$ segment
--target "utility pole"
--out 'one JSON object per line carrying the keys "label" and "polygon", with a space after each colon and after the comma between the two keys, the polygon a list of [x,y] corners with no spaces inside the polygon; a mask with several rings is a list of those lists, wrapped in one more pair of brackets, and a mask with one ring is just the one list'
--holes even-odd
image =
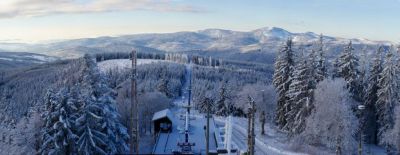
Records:
{"label": "utility pole", "polygon": [[[189,74],[189,81],[188,96],[188,107],[192,106],[191,105],[191,93],[192,87],[191,89],[192,85],[192,69],[191,62],[189,62],[189,66],[190,66],[188,70]],[[190,108],[188,108],[187,111],[190,115]]]}
{"label": "utility pole", "polygon": [[210,101],[207,97],[205,100],[205,101],[207,105],[207,114],[206,118],[207,117],[206,132],[206,155],[209,155],[209,121],[210,117],[211,105]]}
{"label": "utility pole", "polygon": [[139,133],[138,114],[138,110],[137,91],[136,86],[137,88],[137,53],[134,49],[131,54],[132,61],[131,80],[131,114],[130,120],[131,118],[131,137],[130,150],[130,154],[139,154]]}
{"label": "utility pole", "polygon": [[262,111],[261,115],[260,115],[261,129],[262,129],[261,132],[262,135],[265,135],[265,126],[264,128],[266,120],[265,115],[265,111]]}
{"label": "utility pole", "polygon": [[248,96],[249,102],[249,110],[248,108],[249,114],[249,125],[248,129],[249,133],[248,146],[248,151],[249,155],[255,155],[255,149],[254,151],[255,143],[255,114],[256,110],[255,107],[255,103],[254,99],[250,96]]}
{"label": "utility pole", "polygon": [[255,149],[254,151],[255,147],[254,149],[255,145],[255,113],[256,111],[255,106],[255,102],[253,99],[251,103],[252,105],[252,116],[251,114],[252,118],[252,133],[251,131],[252,136],[251,137],[253,138],[251,139],[252,141],[250,149],[251,147],[251,155],[255,155]]}
{"label": "utility pole", "polygon": [[365,106],[363,105],[358,105],[358,109],[360,112],[360,124],[359,139],[358,154],[361,155],[362,155],[362,143],[363,127],[363,123],[364,125],[363,118],[364,120],[363,116],[363,112],[365,108]]}
{"label": "utility pole", "polygon": [[247,128],[248,126],[247,131],[247,143],[249,148],[251,141],[250,143],[251,137],[251,112],[249,107],[248,111],[248,115],[247,116],[248,120],[248,124]]}

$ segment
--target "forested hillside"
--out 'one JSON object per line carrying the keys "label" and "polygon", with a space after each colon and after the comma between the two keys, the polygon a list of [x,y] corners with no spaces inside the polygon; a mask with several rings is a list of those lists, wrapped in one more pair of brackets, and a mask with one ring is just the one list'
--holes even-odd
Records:
{"label": "forested hillside", "polygon": [[[389,151],[397,151],[398,142],[389,137],[398,137],[398,125],[399,95],[398,88],[399,74],[398,53],[394,47],[379,46],[373,53],[373,57],[368,57],[366,52],[356,53],[351,42],[342,48],[341,54],[335,57],[328,57],[323,36],[311,46],[303,49],[290,39],[283,43],[272,66],[264,63],[237,61],[198,55],[190,55],[183,53],[171,53],[167,54],[155,53],[142,53],[138,62],[137,90],[140,106],[139,111],[140,135],[146,145],[139,149],[151,153],[149,145],[153,145],[151,120],[153,113],[173,106],[172,102],[182,96],[184,86],[190,66],[192,86],[192,99],[195,109],[202,113],[207,112],[207,104],[211,105],[211,113],[219,117],[233,116],[238,117],[249,117],[249,98],[256,102],[257,117],[264,118],[274,131],[287,136],[290,146],[300,151],[307,152],[309,147],[326,148],[331,151],[356,152],[358,137],[363,137],[363,142],[370,145],[384,147]],[[131,55],[127,53],[116,53],[98,53],[94,56],[86,55],[82,58],[59,61],[3,72],[0,83],[0,92],[1,150],[15,154],[25,152],[49,154],[64,152],[85,152],[91,154],[127,153],[130,128],[129,124],[131,100],[130,80],[131,76]],[[305,142],[308,147],[298,147]],[[97,134],[91,135],[91,131]]]}

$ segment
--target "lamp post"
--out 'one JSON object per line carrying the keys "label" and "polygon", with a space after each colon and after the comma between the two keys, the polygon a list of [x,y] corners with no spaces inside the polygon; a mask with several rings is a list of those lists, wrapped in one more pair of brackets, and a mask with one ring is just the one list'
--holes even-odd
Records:
{"label": "lamp post", "polygon": [[[266,120],[265,116],[266,118],[265,111],[267,109],[263,110],[260,116],[260,120],[262,129],[261,134],[264,135],[265,133],[265,126],[264,128]],[[265,106],[266,103],[265,102],[265,93],[264,95],[265,90],[263,89],[261,90],[262,96],[262,102]]]}
{"label": "lamp post", "polygon": [[255,106],[255,102],[253,98],[249,95],[248,97],[249,101],[248,116],[249,117],[248,120],[248,151],[247,151],[249,155],[255,155],[254,144],[255,146],[255,115],[256,111]]}
{"label": "lamp post", "polygon": [[363,125],[363,120],[362,122],[363,118],[363,112],[365,108],[365,105],[358,105],[358,109],[360,112],[360,128],[359,139],[358,154],[361,155],[362,155],[362,141]]}
{"label": "lamp post", "polygon": [[260,116],[261,130],[262,128],[261,133],[261,135],[265,135],[265,126],[264,128],[266,120],[265,115],[265,111],[261,111],[263,112],[260,114]]}

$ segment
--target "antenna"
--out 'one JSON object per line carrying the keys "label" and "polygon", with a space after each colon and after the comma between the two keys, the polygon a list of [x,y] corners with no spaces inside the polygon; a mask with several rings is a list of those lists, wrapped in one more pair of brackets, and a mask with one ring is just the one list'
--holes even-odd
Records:
{"label": "antenna", "polygon": [[255,148],[255,112],[256,114],[255,102],[253,98],[249,95],[248,97],[249,101],[248,118],[248,154],[250,155],[254,155],[255,153],[254,146]]}
{"label": "antenna", "polygon": [[192,65],[190,60],[189,62],[189,67],[190,67],[188,71],[189,73],[189,81],[188,96],[188,106],[189,108],[187,110],[188,114],[190,114],[191,98],[192,84]]}
{"label": "antenna", "polygon": [[139,132],[138,127],[139,129],[138,120],[138,109],[137,92],[137,88],[136,90],[137,84],[137,53],[134,49],[131,54],[132,61],[131,80],[131,127],[131,137],[130,150],[130,154],[139,154]]}

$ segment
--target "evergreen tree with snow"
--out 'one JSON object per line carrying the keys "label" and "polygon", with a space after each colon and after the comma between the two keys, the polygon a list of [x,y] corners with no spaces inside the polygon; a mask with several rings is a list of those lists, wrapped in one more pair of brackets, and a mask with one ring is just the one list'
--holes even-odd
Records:
{"label": "evergreen tree with snow", "polygon": [[[366,50],[366,46],[362,51],[360,58],[360,68],[359,66],[360,76],[359,76],[361,88],[362,90],[363,88],[364,92],[363,91],[362,95],[365,95],[365,91],[366,90],[367,84],[369,73],[368,67],[369,67],[368,55]],[[364,99],[364,96],[361,97]],[[379,51],[379,48],[378,49]]]}
{"label": "evergreen tree with snow", "polygon": [[80,113],[80,117],[76,121],[77,130],[77,134],[79,138],[76,143],[77,143],[77,149],[80,154],[112,154],[125,153],[129,151],[127,143],[129,136],[126,128],[120,123],[119,118],[120,117],[116,110],[114,97],[109,94],[105,94],[100,97],[96,99],[94,98],[86,98],[84,107]]}
{"label": "evergreen tree with snow", "polygon": [[332,64],[330,71],[330,77],[333,78],[338,78],[339,76],[339,72],[338,74],[339,68],[338,70],[339,66],[339,58],[337,58],[339,57],[335,58]]}
{"label": "evergreen tree with snow", "polygon": [[317,46],[317,50],[316,48],[315,53],[313,56],[314,58],[313,65],[315,69],[315,76],[314,78],[316,83],[318,83],[323,80],[328,76],[327,70],[326,59],[325,53],[323,47],[324,49],[323,40],[323,35],[321,34],[319,38],[319,40]]}
{"label": "evergreen tree with snow", "polygon": [[369,76],[366,83],[368,84],[365,91],[364,104],[366,107],[364,116],[365,124],[365,131],[364,135],[366,135],[366,142],[371,143],[376,143],[377,137],[376,139],[377,131],[376,116],[376,112],[375,103],[377,102],[378,98],[377,93],[379,88],[378,83],[379,78],[380,80],[380,75],[382,71],[382,54],[384,51],[384,47],[380,46],[377,51],[372,60],[372,64],[369,72],[370,72]]}
{"label": "evergreen tree with snow", "polygon": [[104,129],[107,136],[107,154],[111,154],[124,153],[128,152],[129,150],[127,143],[129,136],[127,129],[125,126],[123,126],[119,120],[120,116],[116,109],[116,104],[115,99],[114,99],[116,95],[113,91],[109,93],[104,95],[98,99],[98,101],[103,108],[105,127]]}
{"label": "evergreen tree with snow", "polygon": [[72,154],[76,153],[75,142],[78,137],[75,133],[76,126],[75,125],[75,121],[78,116],[78,110],[79,106],[78,101],[73,97],[75,97],[68,89],[64,89],[57,93],[48,90],[45,100],[46,104],[46,110],[44,114],[45,118],[45,125],[42,130],[42,139],[43,143],[41,147],[41,154]]}
{"label": "evergreen tree with snow", "polygon": [[277,123],[278,127],[282,129],[286,124],[287,123],[286,119],[286,115],[290,110],[290,105],[288,101],[287,94],[288,89],[289,91],[289,85],[290,85],[294,67],[294,62],[292,46],[292,40],[290,37],[279,52],[276,60],[274,65],[275,69],[273,77],[273,83],[277,91],[278,96],[277,101],[277,107],[276,111],[275,122]]}
{"label": "evergreen tree with snow", "polygon": [[389,151],[394,154],[400,154],[400,106],[398,105],[395,109],[394,115],[395,113],[395,119],[393,127],[387,132],[385,133],[384,138],[384,143],[388,145]]}
{"label": "evergreen tree with snow", "polygon": [[163,78],[159,83],[157,86],[157,90],[162,93],[166,95],[167,97],[171,97],[173,96],[169,89],[168,90],[168,85],[169,81]]}
{"label": "evergreen tree with snow", "polygon": [[310,82],[310,78],[309,69],[307,64],[309,63],[305,57],[301,54],[298,58],[299,60],[296,66],[294,71],[292,80],[289,86],[289,89],[287,93],[288,102],[286,102],[290,104],[290,110],[286,114],[286,124],[284,127],[285,130],[287,130],[293,134],[299,133],[303,131],[305,127],[305,123],[306,117],[308,117],[313,107],[310,97],[310,92],[312,92],[309,84]]}
{"label": "evergreen tree with snow", "polygon": [[386,55],[384,64],[383,65],[383,70],[380,75],[378,82],[378,86],[379,88],[377,92],[377,96],[378,98],[376,104],[377,114],[377,118],[379,126],[379,130],[378,134],[381,144],[383,140],[383,136],[387,131],[393,127],[394,121],[394,110],[395,106],[399,105],[400,92],[399,81],[399,73],[395,59],[391,50]]}
{"label": "evergreen tree with snow", "polygon": [[232,113],[233,109],[233,104],[229,101],[230,97],[231,99],[229,91],[227,88],[227,84],[228,85],[227,81],[226,81],[222,83],[219,90],[219,95],[218,99],[217,99],[215,104],[216,108],[215,110],[215,114],[219,116],[227,116]]}
{"label": "evergreen tree with snow", "polygon": [[361,101],[362,92],[361,85],[359,79],[359,75],[360,73],[358,69],[359,65],[359,60],[355,55],[353,52],[354,48],[352,47],[352,43],[350,40],[350,42],[345,48],[338,60],[338,70],[337,72],[339,77],[344,78],[347,83],[347,88],[348,88],[351,95],[356,101]]}
{"label": "evergreen tree with snow", "polygon": [[83,93],[85,98],[85,103],[79,117],[76,122],[78,129],[77,134],[79,137],[77,144],[78,152],[85,154],[110,154],[125,153],[129,151],[126,142],[129,138],[126,128],[121,123],[119,119],[119,115],[116,109],[115,97],[116,95],[114,91],[108,87],[103,76],[99,72],[94,62],[90,56],[85,55],[86,67],[86,74],[83,78],[82,88],[89,88]]}
{"label": "evergreen tree with snow", "polygon": [[[316,44],[316,48],[311,50],[311,52],[308,57],[309,57],[309,61],[305,64],[309,64],[307,66],[308,74],[310,75],[309,78],[309,90],[308,94],[309,98],[308,98],[310,103],[313,103],[314,98],[314,94],[313,92],[316,87],[317,84],[321,81],[328,77],[327,67],[325,54],[323,48],[323,37],[321,33],[319,40]],[[301,63],[305,63],[306,62],[299,62]],[[308,59],[304,57],[303,59]]]}
{"label": "evergreen tree with snow", "polygon": [[357,142],[354,136],[358,128],[358,121],[356,116],[353,112],[351,106],[355,101],[348,95],[350,94],[346,86],[346,81],[341,78],[334,79],[325,79],[318,84],[315,93],[315,107],[311,115],[307,118],[305,130],[298,137],[302,145],[304,142],[315,145],[325,146],[333,150],[339,148],[338,151],[347,154],[354,154],[356,150]]}
{"label": "evergreen tree with snow", "polygon": [[77,147],[79,154],[86,155],[94,154],[98,154],[107,155],[107,142],[108,136],[104,131],[107,124],[104,120],[105,118],[102,106],[98,103],[94,102],[92,99],[88,98],[85,101],[85,106],[79,118],[77,119],[76,124],[78,126],[77,131],[79,138],[77,142]]}

